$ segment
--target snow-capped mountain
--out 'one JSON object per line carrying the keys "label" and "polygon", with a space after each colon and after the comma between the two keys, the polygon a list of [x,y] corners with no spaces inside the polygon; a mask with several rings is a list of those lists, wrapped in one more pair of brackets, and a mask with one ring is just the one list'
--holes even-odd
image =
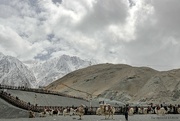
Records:
{"label": "snow-capped mountain", "polygon": [[3,55],[0,51],[0,84],[4,85],[19,86],[34,87],[34,84],[36,84],[36,79],[33,73],[29,70],[27,66],[23,64],[23,63],[14,57],[10,56],[7,56]]}
{"label": "snow-capped mountain", "polygon": [[92,61],[83,60],[78,57],[74,56],[62,55],[62,56],[45,61],[47,62],[36,64],[32,67],[30,68],[34,74],[37,80],[37,85],[42,86],[46,86],[52,82],[56,80],[73,71],[79,69],[92,65],[96,64],[96,62],[91,60]]}

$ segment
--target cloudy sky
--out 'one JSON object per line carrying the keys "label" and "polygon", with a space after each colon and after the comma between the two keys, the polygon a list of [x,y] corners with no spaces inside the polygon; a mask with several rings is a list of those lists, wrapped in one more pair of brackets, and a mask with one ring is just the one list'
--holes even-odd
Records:
{"label": "cloudy sky", "polygon": [[122,63],[137,66],[148,66],[158,70],[167,70],[175,68],[180,68],[180,15],[179,17],[180,9],[180,0],[0,0],[0,52],[6,55],[10,55],[16,57],[21,61],[32,60],[42,60],[42,61],[65,54],[81,57],[83,59],[93,59],[98,60],[99,63]]}

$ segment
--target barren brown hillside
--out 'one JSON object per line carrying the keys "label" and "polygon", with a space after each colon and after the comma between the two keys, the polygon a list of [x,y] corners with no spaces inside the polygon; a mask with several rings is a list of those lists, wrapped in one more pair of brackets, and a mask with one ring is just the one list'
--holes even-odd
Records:
{"label": "barren brown hillside", "polygon": [[154,102],[161,103],[165,101],[172,103],[178,103],[180,99],[180,70],[175,70],[164,72],[160,72],[147,67],[133,67],[128,65],[120,64],[98,64],[100,65],[95,65],[82,69],[70,73],[47,86],[46,89],[51,90],[57,91],[76,96],[81,96],[79,97],[87,98],[92,96],[94,98],[101,97],[109,99],[116,100],[124,102]]}

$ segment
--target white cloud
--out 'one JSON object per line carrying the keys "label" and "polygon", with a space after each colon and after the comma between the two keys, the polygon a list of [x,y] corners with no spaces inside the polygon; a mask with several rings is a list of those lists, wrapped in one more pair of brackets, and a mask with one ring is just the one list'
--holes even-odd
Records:
{"label": "white cloud", "polygon": [[101,1],[95,0],[41,0],[0,0],[0,28],[2,29],[0,32],[0,51],[6,54],[15,56],[22,60],[41,58],[46,59],[65,54],[80,56],[82,58],[93,58],[99,60],[100,62],[125,63],[140,66],[150,66],[156,69],[162,70],[180,67],[179,56],[178,57],[180,44],[179,40],[180,36],[179,22],[180,20],[179,14],[180,8],[179,0],[105,0]]}
{"label": "white cloud", "polygon": [[16,48],[21,50],[23,49],[23,45],[24,45],[26,44],[17,33],[12,30],[11,28],[3,26],[0,26],[1,31],[0,32],[1,42],[1,46],[8,48],[11,48],[15,50]]}
{"label": "white cloud", "polygon": [[[166,11],[161,9],[166,5],[168,4],[172,7],[166,7],[166,10],[170,12],[172,14],[176,13],[177,9],[180,9],[179,7],[176,7],[176,9],[174,12],[174,8],[171,6],[176,3],[171,1],[167,1],[155,0],[151,2],[146,0],[147,1],[139,1],[139,7],[137,3],[136,7],[138,7],[136,15],[137,19],[136,26],[136,41],[128,44],[126,46],[128,50],[125,52],[129,55],[128,58],[128,63],[135,65],[141,66],[141,65],[153,67],[153,68],[161,70],[165,70],[174,68],[178,68],[180,67],[180,63],[178,62],[179,42],[178,43],[179,36],[178,36],[173,33],[179,33],[179,30],[177,30],[177,27],[173,27],[178,24],[176,20],[170,20],[172,19],[172,15],[166,14],[167,15],[160,14],[160,16],[158,16],[159,13],[164,12]],[[173,40],[169,40],[169,38],[173,38]],[[166,26],[167,22],[169,27]],[[172,43],[176,43],[177,44],[172,44]],[[163,20],[162,16],[164,16]]]}

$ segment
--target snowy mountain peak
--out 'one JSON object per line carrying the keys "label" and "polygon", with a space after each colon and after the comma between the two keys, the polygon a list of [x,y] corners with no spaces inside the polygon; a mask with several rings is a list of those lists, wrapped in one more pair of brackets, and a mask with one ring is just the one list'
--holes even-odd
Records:
{"label": "snowy mountain peak", "polygon": [[62,55],[62,56],[55,58],[49,60],[43,63],[31,68],[31,69],[34,73],[36,77],[38,85],[45,86],[56,80],[69,73],[75,70],[83,68],[89,66],[93,64],[95,64],[95,62],[93,62],[85,60],[80,59],[79,57],[66,55]]}
{"label": "snowy mountain peak", "polygon": [[91,61],[83,60],[80,58],[75,56],[63,55],[62,56],[51,59],[44,62],[39,62],[36,60],[31,60],[23,62],[23,63],[14,57],[10,56],[5,56],[4,54],[0,53],[0,84],[2,84],[14,86],[26,86],[31,87],[46,86],[52,82],[75,70],[83,68],[97,63]]}
{"label": "snowy mountain peak", "polygon": [[5,85],[18,86],[23,86],[34,87],[34,84],[36,80],[33,74],[30,70],[28,70],[27,66],[25,66],[22,62],[15,58],[10,56],[6,56],[1,53],[0,54],[0,83]]}

